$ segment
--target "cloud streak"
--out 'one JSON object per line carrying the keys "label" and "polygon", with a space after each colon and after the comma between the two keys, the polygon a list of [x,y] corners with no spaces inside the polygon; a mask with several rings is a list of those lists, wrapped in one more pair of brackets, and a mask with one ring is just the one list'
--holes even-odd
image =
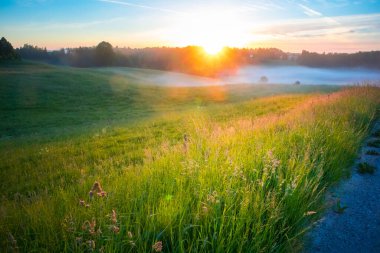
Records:
{"label": "cloud streak", "polygon": [[304,13],[308,16],[311,17],[318,17],[323,16],[322,13],[321,13],[306,6],[302,4],[297,5],[302,8]]}
{"label": "cloud streak", "polygon": [[184,13],[179,11],[165,8],[156,7],[148,5],[135,4],[133,3],[121,1],[115,0],[97,0],[100,2],[115,4],[132,7],[140,8],[144,9],[155,10],[163,12],[173,13],[178,14],[184,14]]}
{"label": "cloud streak", "polygon": [[95,20],[86,22],[68,23],[53,23],[49,24],[41,23],[33,23],[28,25],[13,27],[12,25],[11,30],[18,31],[33,31],[54,30],[71,30],[88,28],[99,25],[105,24],[109,24],[126,20],[126,18],[124,17],[117,17],[117,18],[102,20]]}
{"label": "cloud streak", "polygon": [[318,17],[310,19],[298,19],[276,24],[271,24],[254,31],[255,34],[263,34],[276,36],[301,37],[324,36],[329,35],[349,33],[365,33],[365,31],[379,31],[380,18],[380,14],[369,14],[367,15],[359,15],[339,16],[330,18],[328,17]]}

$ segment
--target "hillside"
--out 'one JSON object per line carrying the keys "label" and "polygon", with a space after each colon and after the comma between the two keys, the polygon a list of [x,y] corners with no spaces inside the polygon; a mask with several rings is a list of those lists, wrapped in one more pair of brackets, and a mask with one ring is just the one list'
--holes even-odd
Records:
{"label": "hillside", "polygon": [[348,174],[360,145],[367,135],[380,103],[380,89],[372,87],[353,87],[344,89],[332,86],[239,85],[198,87],[163,87],[143,84],[127,76],[133,75],[139,80],[154,73],[125,68],[126,74],[98,69],[75,69],[31,63],[0,67],[0,134],[0,190],[2,194],[0,222],[0,248],[17,249],[21,251],[78,252],[88,251],[107,252],[285,252],[301,250],[304,232],[323,210],[323,197],[327,188]]}
{"label": "hillside", "polygon": [[[0,129],[1,139],[23,135],[55,133],[57,135],[61,135],[66,132],[74,132],[85,129],[98,128],[117,125],[121,123],[130,123],[162,114],[215,106],[227,105],[249,100],[253,98],[286,93],[327,92],[338,90],[338,87],[330,86],[307,86],[297,87],[282,85],[234,85],[209,87],[209,79],[169,72],[128,68],[99,68],[81,69],[49,65],[30,62],[7,65],[1,65],[0,70]],[[157,85],[163,79],[172,79],[173,85],[169,87],[162,87]],[[195,83],[200,87],[193,88],[183,87]],[[223,106],[219,110],[223,111]]]}

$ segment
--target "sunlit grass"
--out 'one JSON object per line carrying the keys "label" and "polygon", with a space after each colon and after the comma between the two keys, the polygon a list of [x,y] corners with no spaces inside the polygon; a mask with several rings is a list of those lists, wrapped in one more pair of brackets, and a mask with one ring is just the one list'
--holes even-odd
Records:
{"label": "sunlit grass", "polygon": [[314,94],[284,95],[258,99],[203,106],[196,104],[181,111],[131,124],[94,128],[86,134],[79,134],[64,138],[34,142],[3,140],[0,145],[0,190],[2,194],[0,225],[1,248],[19,247],[22,251],[77,252],[94,250],[108,252],[182,252],[282,252],[299,250],[303,233],[323,209],[322,200],[326,188],[346,175],[369,128],[379,103],[380,93],[378,88],[363,87],[349,89],[328,95]]}

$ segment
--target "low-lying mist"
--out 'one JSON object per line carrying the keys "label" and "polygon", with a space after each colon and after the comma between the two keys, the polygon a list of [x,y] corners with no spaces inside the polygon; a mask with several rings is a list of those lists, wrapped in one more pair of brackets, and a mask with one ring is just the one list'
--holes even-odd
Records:
{"label": "low-lying mist", "polygon": [[378,70],[363,69],[357,68],[340,68],[332,69],[314,68],[299,66],[252,66],[248,67],[242,68],[233,76],[224,77],[223,81],[227,83],[254,83],[259,82],[261,77],[263,76],[267,77],[269,83],[284,84],[293,84],[298,81],[302,84],[306,84],[310,85],[317,84],[340,85],[351,85],[364,82],[376,82],[380,81],[380,71]]}
{"label": "low-lying mist", "polygon": [[233,84],[256,84],[263,83],[262,77],[266,77],[266,83],[279,84],[294,84],[297,82],[308,85],[319,85],[323,84],[330,85],[353,85],[366,82],[375,83],[380,83],[380,70],[356,68],[338,68],[334,69],[314,68],[299,66],[250,66],[238,69],[234,74],[222,75],[218,78],[208,78],[172,72],[140,69],[122,68],[102,68],[101,71],[111,72],[118,75],[124,76],[129,80],[133,80],[134,83],[148,85],[171,86],[189,86],[187,87]]}

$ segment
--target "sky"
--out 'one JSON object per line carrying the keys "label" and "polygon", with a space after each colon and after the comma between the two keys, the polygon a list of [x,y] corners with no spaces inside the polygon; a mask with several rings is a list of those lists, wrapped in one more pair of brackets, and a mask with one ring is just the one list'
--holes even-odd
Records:
{"label": "sky", "polygon": [[84,46],[94,46],[103,41],[109,41],[113,46],[138,48],[142,47],[199,45],[212,51],[225,46],[236,47],[276,47],[288,52],[300,52],[304,50],[319,52],[350,52],[380,50],[380,0],[214,0],[38,0],[0,0],[0,36],[5,36],[16,48],[26,43],[50,49]]}

